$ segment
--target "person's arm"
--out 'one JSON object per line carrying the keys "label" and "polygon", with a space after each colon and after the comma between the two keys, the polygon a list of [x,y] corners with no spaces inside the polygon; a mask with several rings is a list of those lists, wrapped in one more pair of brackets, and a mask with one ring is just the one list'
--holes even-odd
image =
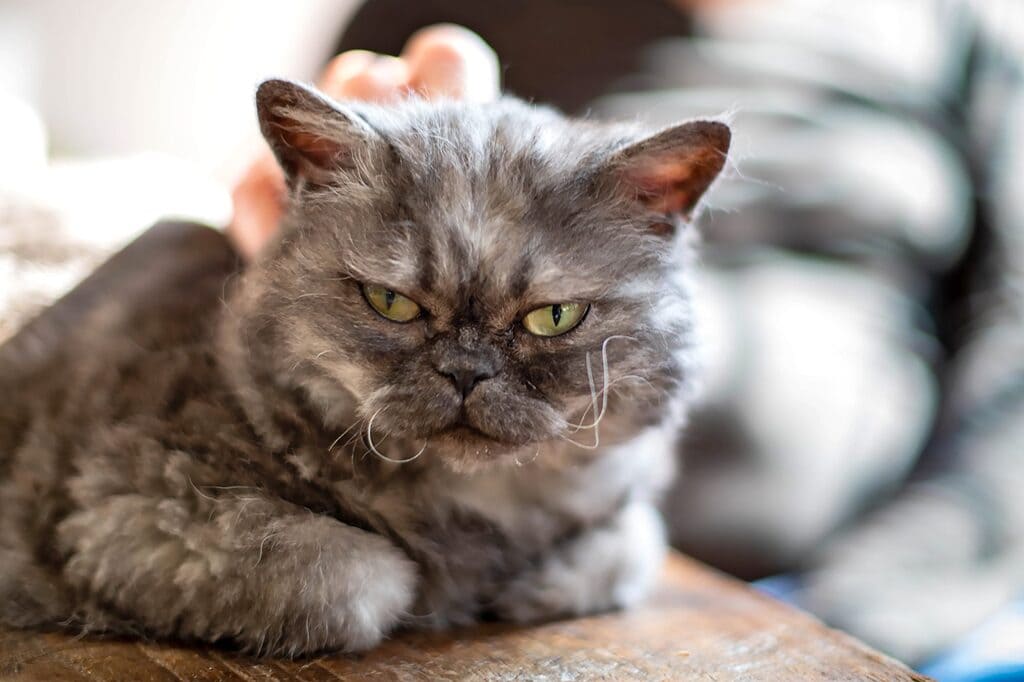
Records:
{"label": "person's arm", "polygon": [[960,302],[955,334],[960,339],[947,376],[946,410],[929,466],[903,494],[828,545],[808,575],[802,603],[822,617],[906,660],[919,661],[958,638],[1008,602],[1024,594],[1024,340],[1024,200],[1019,189],[1024,170],[1024,47],[1001,43],[983,29],[986,17],[980,12],[969,112],[973,112],[965,131],[979,194],[980,241],[972,247],[975,255],[968,289]]}

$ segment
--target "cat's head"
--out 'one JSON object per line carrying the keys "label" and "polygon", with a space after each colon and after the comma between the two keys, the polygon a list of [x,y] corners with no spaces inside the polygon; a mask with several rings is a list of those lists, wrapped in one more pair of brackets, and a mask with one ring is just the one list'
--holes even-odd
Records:
{"label": "cat's head", "polygon": [[554,112],[509,99],[486,105],[412,102],[387,108],[337,104],[298,84],[276,80],[261,84],[257,97],[261,128],[285,173],[289,189],[288,215],[280,235],[255,266],[251,283],[257,307],[249,342],[259,345],[283,381],[301,389],[338,432],[355,418],[375,451],[396,458],[420,452],[462,469],[511,455],[529,458],[549,443],[571,448],[626,438],[663,419],[686,382],[691,312],[684,284],[689,236],[686,221],[724,163],[731,133],[721,122],[694,121],[649,135],[634,127],[568,120]]}

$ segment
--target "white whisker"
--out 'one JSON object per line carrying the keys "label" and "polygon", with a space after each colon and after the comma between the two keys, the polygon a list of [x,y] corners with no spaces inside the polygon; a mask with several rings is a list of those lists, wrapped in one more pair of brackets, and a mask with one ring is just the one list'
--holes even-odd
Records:
{"label": "white whisker", "polygon": [[[599,426],[607,412],[608,406],[608,398],[610,390],[615,384],[628,379],[640,380],[650,384],[645,378],[635,375],[624,375],[609,382],[609,366],[607,352],[607,346],[612,339],[621,339],[637,341],[635,337],[619,335],[614,335],[606,338],[602,343],[601,351],[602,355],[602,389],[597,392],[589,352],[586,356],[586,366],[591,395],[591,405],[581,414],[579,423],[574,426],[569,433],[575,433],[587,429],[594,429],[594,444],[588,444],[577,442],[563,435],[558,436],[564,440],[580,448],[594,450],[600,446],[600,435]],[[590,424],[584,426],[583,421],[592,409],[594,414],[594,421]],[[601,404],[598,408],[598,397],[601,397]]]}
{"label": "white whisker", "polygon": [[391,458],[379,452],[374,444],[372,436],[372,424],[374,420],[385,408],[380,408],[369,419],[367,430],[367,444],[371,452],[379,458],[385,461],[396,464],[401,464],[413,461],[423,454],[427,446],[425,442],[423,446],[415,455],[404,459],[397,459]]}
{"label": "white whisker", "polygon": [[599,437],[599,433],[595,431],[595,444],[586,444],[575,441],[566,436],[560,435],[559,437],[563,440],[577,447],[590,450],[594,450],[598,448],[600,443]]}
{"label": "white whisker", "polygon": [[331,452],[338,443],[345,435],[349,433],[355,428],[360,425],[362,420],[356,420],[353,424],[342,432],[331,444],[328,449],[328,452]]}
{"label": "white whisker", "polygon": [[526,461],[521,461],[517,455],[514,459],[516,466],[523,466],[531,463],[536,460],[539,456],[540,451],[540,447],[538,447],[534,455],[530,459]]}
{"label": "white whisker", "polygon": [[[576,433],[582,430],[586,430],[596,428],[604,418],[607,411],[607,395],[615,385],[628,380],[633,380],[641,382],[653,388],[653,384],[645,378],[638,375],[622,375],[609,382],[600,392],[605,400],[602,410],[597,415],[593,423],[586,425],[578,424],[572,428],[572,433]],[[581,418],[586,416],[590,411],[589,407],[584,413]]]}
{"label": "white whisker", "polygon": [[[585,447],[589,449],[596,449],[600,443],[599,429],[597,428],[607,412],[609,389],[617,382],[627,377],[631,377],[647,381],[635,375],[626,375],[609,382],[609,372],[607,352],[607,346],[612,339],[622,339],[636,341],[635,337],[619,335],[613,335],[608,337],[603,341],[601,350],[602,358],[602,378],[603,386],[600,391],[596,391],[596,385],[593,378],[593,374],[589,352],[586,357],[587,374],[591,392],[591,407],[584,411],[580,418],[580,422],[572,429],[573,434],[585,429],[594,429],[594,445],[584,445],[566,438],[570,442],[580,447]],[[594,414],[594,422],[584,427],[583,422],[592,407]],[[599,410],[597,403],[597,396],[601,396],[601,405]]]}

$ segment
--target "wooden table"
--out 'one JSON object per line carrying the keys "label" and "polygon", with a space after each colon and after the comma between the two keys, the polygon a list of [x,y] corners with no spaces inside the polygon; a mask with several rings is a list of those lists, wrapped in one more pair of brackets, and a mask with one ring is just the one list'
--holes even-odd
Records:
{"label": "wooden table", "polygon": [[826,627],[809,616],[763,596],[688,559],[676,555],[668,561],[659,588],[644,605],[631,611],[525,628],[493,624],[466,631],[427,634],[409,633],[396,637],[370,653],[359,656],[334,656],[302,661],[253,660],[216,649],[181,648],[163,644],[83,639],[61,635],[0,631],[0,680],[225,680],[293,680],[310,681],[367,680],[761,680],[873,680],[891,682],[928,679],[850,637]]}

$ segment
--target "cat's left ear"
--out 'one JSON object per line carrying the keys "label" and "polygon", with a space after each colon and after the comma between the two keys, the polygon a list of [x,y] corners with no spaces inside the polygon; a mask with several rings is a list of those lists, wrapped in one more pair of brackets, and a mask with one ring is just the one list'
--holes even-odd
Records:
{"label": "cat's left ear", "polygon": [[[681,217],[685,220],[690,218],[700,199],[724,167],[731,140],[731,132],[727,125],[714,121],[691,121],[664,130],[616,152],[605,167],[604,179],[627,200],[634,200],[651,213],[664,215],[668,218]],[[663,232],[671,226],[671,222],[659,226]]]}
{"label": "cat's left ear", "polygon": [[313,184],[325,184],[334,173],[355,168],[359,154],[381,141],[380,135],[356,113],[344,109],[331,100],[312,89],[290,81],[273,79],[263,82],[258,88],[256,98],[260,129],[285,173],[289,186],[294,188],[300,179]]}

